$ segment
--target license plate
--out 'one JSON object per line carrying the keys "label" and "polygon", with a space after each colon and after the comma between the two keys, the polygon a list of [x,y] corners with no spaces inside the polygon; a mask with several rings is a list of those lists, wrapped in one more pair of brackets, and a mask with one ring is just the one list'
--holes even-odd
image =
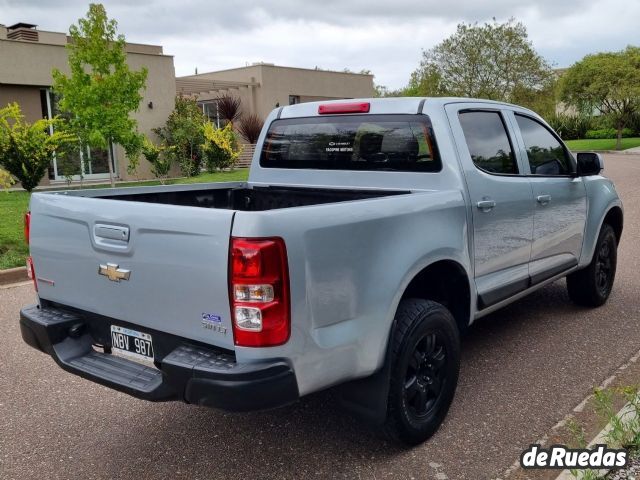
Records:
{"label": "license plate", "polygon": [[153,360],[153,351],[152,338],[149,334],[114,325],[111,326],[112,353],[125,355],[140,360]]}

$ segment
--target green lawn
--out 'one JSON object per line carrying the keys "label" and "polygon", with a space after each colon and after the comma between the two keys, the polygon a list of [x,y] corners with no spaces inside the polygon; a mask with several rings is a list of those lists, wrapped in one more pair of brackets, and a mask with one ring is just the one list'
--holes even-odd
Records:
{"label": "green lawn", "polygon": [[25,243],[24,234],[24,213],[28,210],[29,194],[26,192],[0,192],[0,269],[5,269],[25,265],[25,259],[28,253],[28,248]]}
{"label": "green lawn", "polygon": [[[14,191],[4,192],[0,191],[0,270],[25,265],[25,259],[28,254],[28,249],[24,239],[24,213],[28,210],[29,194],[23,191]],[[166,180],[165,184],[183,184],[232,181],[245,181],[248,176],[248,169],[238,169],[230,172],[206,173],[195,177]],[[122,183],[117,184],[118,187],[160,185],[159,181],[153,181]],[[83,188],[108,188],[110,185],[95,185],[93,186],[86,186]]]}
{"label": "green lawn", "polygon": [[[577,140],[569,140],[565,142],[571,151],[594,151],[615,150],[616,144],[616,139],[581,139]],[[635,137],[631,138],[622,138],[622,150],[640,146],[640,137]]]}

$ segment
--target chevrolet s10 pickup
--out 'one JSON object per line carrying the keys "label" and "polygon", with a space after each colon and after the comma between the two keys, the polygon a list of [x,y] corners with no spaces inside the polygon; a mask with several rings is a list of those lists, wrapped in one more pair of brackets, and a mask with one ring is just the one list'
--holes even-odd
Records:
{"label": "chevrolet s10 pickup", "polygon": [[596,307],[608,300],[614,282],[617,248],[623,228],[623,207],[612,182],[601,175],[603,160],[596,152],[573,155],[539,115],[518,106],[482,100],[447,98],[392,98],[306,103],[277,108],[268,116],[258,142],[247,182],[182,185],[33,193],[25,226],[30,248],[28,266],[37,291],[38,303],[21,310],[20,327],[25,342],[51,356],[62,369],[142,399],[157,401],[175,400],[234,411],[279,407],[313,392],[336,386],[342,403],[401,443],[416,444],[429,438],[442,422],[453,399],[459,371],[461,333],[476,320],[564,276],[570,298],[577,304]]}

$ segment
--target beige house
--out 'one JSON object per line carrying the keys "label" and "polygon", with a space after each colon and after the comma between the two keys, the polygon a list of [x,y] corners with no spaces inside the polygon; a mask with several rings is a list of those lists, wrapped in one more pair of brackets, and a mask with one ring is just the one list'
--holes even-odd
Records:
{"label": "beige house", "polygon": [[[67,34],[37,30],[35,25],[21,23],[8,27],[0,25],[0,107],[14,101],[19,104],[28,122],[56,114],[56,100],[51,92],[52,78],[51,72],[54,67],[68,73],[66,44],[68,40]],[[145,66],[148,70],[147,86],[138,110],[132,116],[137,120],[140,133],[152,136],[152,129],[164,125],[169,114],[173,108],[176,89],[173,57],[164,54],[161,46],[127,43],[126,47],[128,64],[136,71]],[[79,179],[81,170],[85,180],[108,180],[108,160],[113,162],[115,171],[120,179],[130,179],[127,170],[128,162],[122,147],[115,145],[106,152],[86,149],[67,159],[54,161],[42,182],[43,186],[65,181],[65,175],[73,175],[73,179]],[[148,162],[141,158],[137,178],[152,178]]]}
{"label": "beige house", "polygon": [[[263,120],[274,107],[310,101],[374,96],[373,75],[278,66],[264,63],[238,68],[176,78],[172,56],[165,55],[161,46],[126,43],[127,62],[135,71],[145,66],[148,70],[147,84],[138,111],[133,113],[141,133],[153,137],[152,129],[163,126],[173,108],[176,93],[195,96],[204,113],[215,123],[220,124],[215,99],[227,92],[241,98],[243,113],[257,113]],[[70,38],[64,33],[37,30],[36,25],[21,23],[6,27],[0,24],[0,108],[11,102],[18,102],[28,122],[57,115],[56,99],[51,90],[53,67],[68,73],[66,45]],[[125,180],[134,179],[127,171],[128,161],[122,146],[114,145],[106,151],[86,148],[67,158],[56,158],[41,184],[48,185],[65,182],[68,176],[75,180],[82,178],[86,181],[103,181],[109,178],[108,161],[112,162],[118,178]],[[141,158],[136,179],[152,178],[148,162]],[[241,164],[247,164],[253,151],[250,147],[244,149]],[[172,174],[180,175],[176,165]]]}
{"label": "beige house", "polygon": [[372,97],[374,94],[373,75],[334,71],[278,66],[267,63],[258,63],[249,66],[180,77],[176,79],[177,94],[196,96],[198,102],[212,121],[217,121],[216,98],[224,94],[230,94],[241,98],[243,113],[255,113],[263,120],[273,108],[303,102],[349,98]]}

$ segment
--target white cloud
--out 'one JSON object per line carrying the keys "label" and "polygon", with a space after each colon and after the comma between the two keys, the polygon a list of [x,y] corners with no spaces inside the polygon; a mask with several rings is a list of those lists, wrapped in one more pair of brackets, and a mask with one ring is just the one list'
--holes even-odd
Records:
{"label": "white cloud", "polygon": [[[403,86],[420,61],[422,49],[431,47],[453,32],[458,22],[488,21],[494,16],[499,20],[515,17],[526,25],[535,48],[550,61],[565,67],[591,51],[623,49],[627,44],[640,44],[640,30],[636,27],[640,14],[640,2],[612,0],[605,5],[594,0],[493,0],[482,2],[467,0],[452,2],[437,0],[397,0],[392,3],[367,0],[326,0],[322,1],[282,0],[246,0],[242,3],[200,0],[104,1],[109,15],[118,20],[121,32],[131,41],[163,45],[165,52],[174,55],[177,75],[192,74],[196,66],[200,72],[240,66],[257,60],[292,66],[358,70],[369,69],[375,74],[377,82],[395,88]],[[89,2],[69,0],[63,4],[52,0],[0,0],[0,22],[10,24],[19,21],[36,23],[44,30],[66,31],[69,25],[85,14]]]}

